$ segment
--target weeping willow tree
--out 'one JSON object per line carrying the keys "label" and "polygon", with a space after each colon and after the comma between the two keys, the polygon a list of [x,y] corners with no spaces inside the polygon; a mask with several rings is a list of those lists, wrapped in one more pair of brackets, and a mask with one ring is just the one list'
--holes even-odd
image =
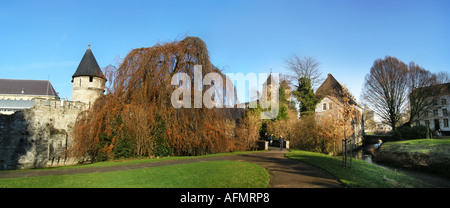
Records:
{"label": "weeping willow tree", "polygon": [[[243,142],[232,134],[226,133],[234,130],[224,110],[220,108],[174,108],[171,103],[171,96],[177,86],[171,85],[171,79],[177,73],[185,73],[192,79],[190,83],[194,84],[194,65],[202,65],[202,75],[212,72],[218,73],[225,83],[209,85],[202,85],[201,91],[204,92],[214,85],[223,86],[224,89],[214,92],[216,97],[225,97],[226,89],[231,89],[235,91],[234,86],[226,86],[227,77],[217,68],[210,61],[206,45],[201,39],[194,37],[188,37],[183,40],[160,44],[151,47],[134,49],[125,57],[119,67],[110,66],[105,68],[105,74],[109,81],[106,95],[100,97],[90,109],[79,114],[74,130],[74,138],[73,153],[77,158],[104,159],[121,156],[184,155],[195,155],[220,152],[232,151],[246,145],[239,145]],[[191,87],[192,95],[194,95],[194,87]],[[237,103],[237,99],[233,98],[232,102]]]}

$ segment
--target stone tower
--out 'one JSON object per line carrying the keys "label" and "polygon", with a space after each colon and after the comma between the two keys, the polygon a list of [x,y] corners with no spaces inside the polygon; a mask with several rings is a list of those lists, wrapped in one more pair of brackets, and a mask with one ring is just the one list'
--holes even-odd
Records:
{"label": "stone tower", "polygon": [[73,88],[72,101],[78,101],[83,102],[90,105],[100,96],[104,93],[105,89],[105,83],[107,80],[100,68],[90,48],[90,44],[88,47],[76,71],[72,77]]}

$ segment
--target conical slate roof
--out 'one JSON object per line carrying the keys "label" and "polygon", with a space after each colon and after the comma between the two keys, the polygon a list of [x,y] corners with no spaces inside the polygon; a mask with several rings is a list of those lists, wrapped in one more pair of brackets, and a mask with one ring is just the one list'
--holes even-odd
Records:
{"label": "conical slate roof", "polygon": [[[92,76],[101,78],[106,79],[99,66],[90,48],[88,48],[85,53],[75,73],[73,74],[72,78],[80,76]],[[72,81],[73,83],[73,78]]]}

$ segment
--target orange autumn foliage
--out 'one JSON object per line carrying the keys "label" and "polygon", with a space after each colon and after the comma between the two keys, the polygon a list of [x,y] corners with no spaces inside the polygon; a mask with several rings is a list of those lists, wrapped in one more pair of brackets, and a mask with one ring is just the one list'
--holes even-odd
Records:
{"label": "orange autumn foliage", "polygon": [[[171,85],[171,77],[178,72],[185,72],[193,79],[193,71],[194,65],[202,65],[202,74],[204,75],[210,72],[216,72],[226,79],[219,69],[210,62],[206,45],[201,39],[194,37],[188,37],[183,40],[160,44],[151,47],[134,49],[125,57],[119,67],[110,66],[105,68],[105,74],[109,81],[106,94],[98,99],[90,109],[79,114],[74,130],[74,144],[71,150],[74,156],[84,160],[88,159],[92,160],[109,159],[120,156],[128,157],[137,156],[170,155],[197,155],[211,153],[233,151],[237,149],[246,150],[253,145],[240,145],[243,141],[235,131],[236,122],[230,118],[229,111],[215,108],[174,108],[171,104],[171,94],[177,88]],[[205,92],[209,88],[204,86],[202,90]]]}

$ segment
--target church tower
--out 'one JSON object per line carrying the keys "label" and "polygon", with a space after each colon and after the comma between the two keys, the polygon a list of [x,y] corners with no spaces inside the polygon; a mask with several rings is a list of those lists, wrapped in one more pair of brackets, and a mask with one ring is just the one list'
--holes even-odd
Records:
{"label": "church tower", "polygon": [[107,80],[100,68],[90,48],[90,44],[88,47],[76,71],[72,77],[73,88],[72,101],[78,101],[83,102],[87,104],[93,104],[96,99],[104,93],[105,89],[105,83]]}

